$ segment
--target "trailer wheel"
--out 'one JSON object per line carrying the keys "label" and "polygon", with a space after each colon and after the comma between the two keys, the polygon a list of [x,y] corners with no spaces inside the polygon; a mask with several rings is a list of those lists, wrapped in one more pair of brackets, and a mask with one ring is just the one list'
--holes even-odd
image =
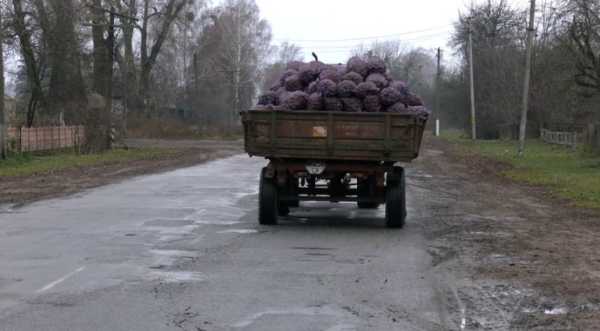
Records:
{"label": "trailer wheel", "polygon": [[288,216],[290,213],[290,208],[288,204],[289,203],[281,202],[280,201],[278,208],[278,215],[284,217]]}
{"label": "trailer wheel", "polygon": [[262,168],[259,188],[259,223],[262,225],[276,225],[278,216],[278,203],[277,186],[273,180],[265,177],[266,168]]}
{"label": "trailer wheel", "polygon": [[375,178],[373,177],[368,178],[368,179],[361,181],[357,184],[358,192],[358,198],[357,205],[359,209],[377,209],[380,205],[380,203],[374,202],[368,202],[362,201],[364,197],[368,197],[372,195],[372,191],[371,189],[374,184]]}
{"label": "trailer wheel", "polygon": [[407,214],[406,209],[405,175],[404,173],[404,169],[400,168],[394,168],[394,178],[388,182],[386,193],[386,226],[392,228],[402,228],[405,224]]}

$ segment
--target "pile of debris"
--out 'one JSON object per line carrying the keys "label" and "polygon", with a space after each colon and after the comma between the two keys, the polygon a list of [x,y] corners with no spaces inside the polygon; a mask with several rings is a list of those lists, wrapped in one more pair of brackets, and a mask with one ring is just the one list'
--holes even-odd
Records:
{"label": "pile of debris", "polygon": [[350,58],[346,65],[328,65],[318,61],[306,63],[302,62],[290,62],[280,80],[266,93],[259,97],[257,110],[292,110],[364,112],[387,112],[426,115],[430,112],[425,108],[420,97],[410,92],[406,83],[392,79],[383,60],[377,57],[371,56],[366,58],[356,57]]}

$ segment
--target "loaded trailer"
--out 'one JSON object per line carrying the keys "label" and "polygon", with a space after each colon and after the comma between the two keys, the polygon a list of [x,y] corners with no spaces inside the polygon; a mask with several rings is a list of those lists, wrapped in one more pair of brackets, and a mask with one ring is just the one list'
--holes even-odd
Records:
{"label": "loaded trailer", "polygon": [[418,157],[427,117],[422,115],[391,113],[361,113],[318,111],[276,111],[252,110],[241,113],[244,130],[245,151],[251,156],[266,157],[270,162],[260,173],[259,208],[259,223],[265,225],[276,225],[279,216],[287,216],[293,207],[298,207],[301,201],[357,202],[358,208],[374,209],[385,203],[386,226],[398,228],[405,224],[406,208],[405,171],[397,162],[409,162]]}

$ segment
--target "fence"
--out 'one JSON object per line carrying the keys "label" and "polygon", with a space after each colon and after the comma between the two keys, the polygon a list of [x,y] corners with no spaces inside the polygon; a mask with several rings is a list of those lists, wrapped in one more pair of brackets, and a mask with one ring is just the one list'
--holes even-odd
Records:
{"label": "fence", "polygon": [[541,129],[541,139],[546,143],[562,145],[568,146],[574,149],[577,147],[577,142],[578,136],[577,132],[568,132],[552,131],[545,129]]}
{"label": "fence", "polygon": [[15,152],[24,152],[45,151],[61,149],[80,146],[84,142],[85,130],[83,126],[55,126],[53,127],[21,128],[8,128],[7,133],[7,150]]}

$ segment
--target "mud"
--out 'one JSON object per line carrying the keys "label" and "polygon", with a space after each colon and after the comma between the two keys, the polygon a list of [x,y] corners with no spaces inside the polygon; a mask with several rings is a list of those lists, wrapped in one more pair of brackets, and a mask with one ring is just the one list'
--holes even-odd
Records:
{"label": "mud", "polygon": [[442,274],[453,275],[441,281],[451,299],[451,310],[455,323],[462,329],[495,330],[592,330],[600,326],[600,240],[600,218],[597,212],[572,208],[568,202],[554,199],[542,188],[515,183],[499,176],[500,170],[505,169],[508,165],[471,155],[466,158],[447,142],[429,138],[424,156],[415,165],[417,169],[430,176],[412,176],[408,181],[415,191],[423,195],[417,208],[423,214],[422,225],[427,238],[431,241],[429,250],[434,266]]}

